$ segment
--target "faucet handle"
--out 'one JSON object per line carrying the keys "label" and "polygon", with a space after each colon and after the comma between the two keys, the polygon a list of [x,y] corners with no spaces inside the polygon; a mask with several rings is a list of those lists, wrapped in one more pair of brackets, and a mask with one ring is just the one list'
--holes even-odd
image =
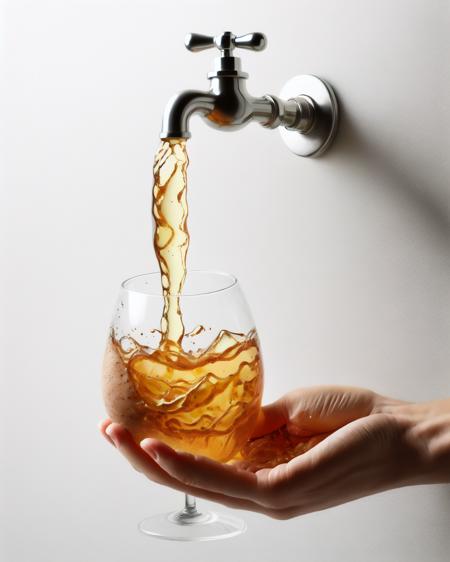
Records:
{"label": "faucet handle", "polygon": [[185,45],[188,50],[192,52],[198,52],[215,46],[214,36],[209,36],[195,33],[191,33],[186,35],[185,40]]}
{"label": "faucet handle", "polygon": [[267,41],[266,37],[263,33],[257,32],[253,32],[242,36],[234,37],[234,43],[235,47],[257,51],[263,51],[267,45]]}
{"label": "faucet handle", "polygon": [[257,51],[261,51],[266,47],[267,41],[264,34],[256,32],[240,36],[236,36],[231,32],[227,31],[216,37],[193,33],[186,35],[185,40],[185,45],[188,50],[192,52],[197,52],[216,46],[221,52],[222,57],[232,56],[233,48],[242,48]]}

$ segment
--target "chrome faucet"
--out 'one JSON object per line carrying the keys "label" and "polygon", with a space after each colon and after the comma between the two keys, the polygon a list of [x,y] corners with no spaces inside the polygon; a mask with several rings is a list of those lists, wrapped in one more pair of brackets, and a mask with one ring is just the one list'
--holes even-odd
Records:
{"label": "chrome faucet", "polygon": [[271,94],[253,98],[248,92],[245,81],[249,75],[242,71],[240,58],[233,56],[233,49],[238,48],[261,51],[267,46],[266,38],[261,32],[238,36],[228,31],[216,37],[197,34],[187,34],[184,44],[189,51],[196,52],[215,47],[220,50],[221,56],[215,60],[215,69],[207,75],[210,82],[209,91],[186,90],[177,94],[170,99],[164,111],[161,138],[188,138],[192,135],[189,130],[189,118],[196,113],[202,115],[208,124],[215,128],[226,131],[238,130],[254,120],[267,128],[279,128],[285,142],[294,153],[304,156],[316,156],[323,153],[329,146],[336,133],[338,116],[338,106],[333,90],[330,85],[315,76],[305,75],[295,77],[286,84],[281,93],[281,99]]}

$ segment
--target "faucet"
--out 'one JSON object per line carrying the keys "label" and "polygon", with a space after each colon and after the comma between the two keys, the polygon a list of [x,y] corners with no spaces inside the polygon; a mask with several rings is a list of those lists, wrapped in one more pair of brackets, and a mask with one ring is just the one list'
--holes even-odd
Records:
{"label": "faucet", "polygon": [[251,122],[259,122],[263,127],[271,129],[278,128],[286,145],[294,153],[303,156],[317,156],[323,153],[330,145],[336,133],[338,120],[338,104],[333,89],[327,82],[313,75],[302,75],[292,78],[284,87],[279,97],[272,95],[254,97],[248,93],[246,86],[247,73],[242,71],[240,58],[233,56],[234,49],[239,48],[262,52],[267,43],[265,35],[257,32],[239,36],[227,31],[215,37],[192,33],[185,37],[185,46],[189,51],[196,52],[215,47],[220,50],[220,57],[216,58],[214,70],[207,75],[210,82],[209,91],[185,90],[172,97],[166,105],[163,116],[161,138],[190,138],[189,121],[193,114],[200,114],[210,126],[225,131],[236,131]]}

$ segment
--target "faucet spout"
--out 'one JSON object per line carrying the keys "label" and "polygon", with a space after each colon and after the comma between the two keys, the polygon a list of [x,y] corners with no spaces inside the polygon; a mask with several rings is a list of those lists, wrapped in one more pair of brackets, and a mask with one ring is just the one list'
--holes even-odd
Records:
{"label": "faucet spout", "polygon": [[188,139],[191,135],[189,128],[189,119],[195,112],[205,117],[214,110],[215,104],[215,97],[212,93],[208,92],[193,90],[187,90],[174,95],[168,102],[164,111],[160,138],[183,138]]}

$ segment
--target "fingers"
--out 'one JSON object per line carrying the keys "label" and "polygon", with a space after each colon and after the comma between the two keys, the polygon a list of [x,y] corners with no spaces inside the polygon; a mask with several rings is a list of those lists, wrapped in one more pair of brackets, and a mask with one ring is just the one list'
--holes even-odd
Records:
{"label": "fingers", "polygon": [[269,511],[251,501],[227,496],[220,493],[216,493],[191,486],[173,477],[169,474],[160,466],[155,461],[149,453],[135,443],[130,433],[119,424],[113,423],[109,419],[99,424],[100,428],[105,436],[119,451],[130,463],[136,470],[142,473],[151,480],[159,484],[170,487],[178,491],[211,501],[217,502],[232,508],[258,512],[273,516]]}
{"label": "fingers", "polygon": [[148,454],[153,456],[159,465],[172,477],[188,486],[198,488],[236,498],[254,501],[258,499],[257,480],[255,474],[239,469],[233,466],[219,463],[205,457],[195,456],[188,453],[177,452],[161,442],[153,439],[145,439],[140,445]]}
{"label": "fingers", "polygon": [[106,431],[108,427],[112,422],[109,418],[106,418],[98,423],[98,427],[103,436],[107,439],[106,440],[114,446],[114,443],[107,433]]}
{"label": "fingers", "polygon": [[[198,457],[185,453],[179,453],[155,439],[145,439],[139,447],[134,441],[130,433],[119,424],[113,423],[109,419],[99,424],[101,431],[109,441],[113,443],[134,468],[153,481],[181,492],[222,504],[231,508],[257,512],[276,519],[288,519],[300,513],[298,508],[287,507],[277,489],[277,478],[285,472],[281,465],[272,471],[272,478],[269,470],[261,471],[260,475],[238,470],[232,465],[223,465],[202,457]],[[239,497],[231,494],[242,494]]]}
{"label": "fingers", "polygon": [[284,511],[288,503],[290,486],[288,465],[280,465],[272,469],[255,473],[241,469],[235,465],[222,464],[208,458],[175,451],[163,443],[152,439],[145,439],[141,444],[166,472],[176,480],[197,491],[193,494],[198,496],[198,490],[209,493],[214,497],[218,496],[238,500],[251,507],[244,508],[263,513],[272,517],[281,518],[286,518]]}
{"label": "fingers", "polygon": [[116,447],[137,471],[142,472],[149,470],[154,471],[154,476],[158,477],[161,470],[156,463],[149,458],[136,444],[132,436],[122,425],[115,423],[111,423],[106,429],[106,433]]}

